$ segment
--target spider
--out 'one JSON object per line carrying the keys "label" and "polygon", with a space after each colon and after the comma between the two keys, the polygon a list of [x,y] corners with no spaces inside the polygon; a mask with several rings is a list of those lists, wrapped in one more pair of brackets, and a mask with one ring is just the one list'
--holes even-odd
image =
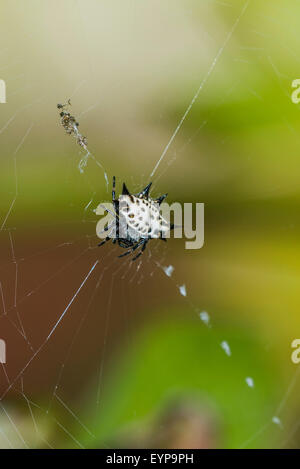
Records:
{"label": "spider", "polygon": [[114,231],[114,237],[108,236],[97,246],[101,246],[111,239],[114,244],[117,243],[122,248],[127,249],[127,251],[117,257],[123,257],[133,253],[139,248],[141,248],[138,254],[133,257],[132,262],[143,254],[150,239],[160,239],[166,242],[165,234],[170,230],[174,229],[174,225],[167,222],[161,215],[159,210],[159,206],[167,196],[167,193],[156,199],[152,199],[149,195],[150,188],[152,184],[151,181],[141,192],[131,195],[124,182],[122,193],[117,200],[115,191],[116,185],[116,179],[114,175],[112,187],[112,200],[114,207],[115,213],[111,212],[115,219],[111,225],[105,228],[106,231],[113,227]]}

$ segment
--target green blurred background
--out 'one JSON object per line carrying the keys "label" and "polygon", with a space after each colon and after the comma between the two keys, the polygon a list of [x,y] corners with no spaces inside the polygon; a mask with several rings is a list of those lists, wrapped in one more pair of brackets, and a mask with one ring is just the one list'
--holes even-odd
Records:
{"label": "green blurred background", "polygon": [[[291,341],[300,336],[299,180],[300,121],[299,106],[291,102],[292,81],[300,77],[299,1],[251,0],[242,16],[245,1],[173,0],[115,0],[2,0],[0,27],[0,76],[7,84],[7,104],[0,104],[1,179],[0,184],[0,278],[2,294],[0,304],[0,337],[7,342],[7,362],[1,373],[0,447],[176,447],[299,447],[298,367],[291,362]],[[168,192],[168,201],[205,202],[205,246],[198,251],[185,249],[184,240],[170,240],[165,244],[152,241],[140,267],[117,259],[120,250],[110,245],[97,249],[95,207],[111,198],[101,168],[90,158],[83,175],[77,170],[82,154],[75,140],[65,134],[60,124],[56,104],[71,98],[73,114],[79,119],[81,132],[87,136],[90,151],[107,172],[110,181],[115,174],[119,191],[124,180],[134,193],[149,183],[149,176],[184,113],[213,63],[213,69],[154,177],[153,197]],[[96,261],[100,261],[48,341],[48,335]],[[161,267],[174,265],[173,277],[168,278]],[[204,310],[211,316],[208,327],[199,317]],[[181,297],[178,286],[186,284],[187,298]],[[230,357],[220,345],[225,341],[230,346]],[[240,19],[229,40],[225,40],[239,16]]]}

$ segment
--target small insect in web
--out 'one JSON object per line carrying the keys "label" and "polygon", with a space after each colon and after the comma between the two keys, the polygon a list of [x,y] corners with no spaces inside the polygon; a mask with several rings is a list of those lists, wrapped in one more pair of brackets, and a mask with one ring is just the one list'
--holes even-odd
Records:
{"label": "small insect in web", "polygon": [[78,144],[86,150],[87,150],[87,138],[81,135],[78,130],[79,124],[76,119],[68,110],[71,105],[70,99],[64,104],[57,104],[57,108],[59,109],[60,113],[60,122],[63,127],[68,135],[73,135],[76,139]]}
{"label": "small insect in web", "polygon": [[117,200],[115,190],[116,178],[113,176],[112,198],[115,214],[104,207],[108,211],[113,215],[114,219],[113,223],[106,227],[105,232],[110,230],[110,234],[97,246],[101,246],[111,239],[114,244],[117,243],[122,248],[127,249],[127,251],[117,257],[123,257],[133,253],[140,247],[139,253],[133,257],[133,261],[140,257],[145,250],[148,243],[151,239],[160,239],[166,242],[166,235],[169,231],[174,229],[174,225],[165,220],[161,215],[159,207],[168,194],[165,194],[156,199],[152,199],[149,194],[152,183],[150,183],[140,192],[136,194],[131,194],[124,183],[122,193]]}

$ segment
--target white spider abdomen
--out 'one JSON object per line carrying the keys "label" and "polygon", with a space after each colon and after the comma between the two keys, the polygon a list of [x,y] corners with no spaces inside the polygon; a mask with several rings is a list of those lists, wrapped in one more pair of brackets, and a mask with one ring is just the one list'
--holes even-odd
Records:
{"label": "white spider abdomen", "polygon": [[132,195],[121,195],[119,198],[119,205],[120,229],[127,228],[129,236],[135,239],[144,238],[157,238],[164,237],[164,234],[170,230],[170,224],[161,216],[158,203],[151,199],[140,198]]}

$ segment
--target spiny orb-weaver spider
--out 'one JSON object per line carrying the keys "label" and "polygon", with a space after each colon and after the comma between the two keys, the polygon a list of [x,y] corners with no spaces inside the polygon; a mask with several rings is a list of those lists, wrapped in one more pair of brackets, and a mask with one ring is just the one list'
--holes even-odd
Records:
{"label": "spiny orb-weaver spider", "polygon": [[159,239],[166,241],[165,234],[174,228],[174,225],[166,221],[161,215],[159,210],[159,206],[167,196],[167,193],[156,199],[152,199],[149,195],[150,188],[153,183],[149,183],[141,192],[131,195],[124,182],[122,193],[117,200],[115,191],[116,179],[114,175],[112,189],[112,200],[115,213],[110,212],[114,217],[114,222],[109,226],[105,228],[105,232],[111,229],[115,236],[108,236],[97,246],[101,246],[111,239],[114,244],[117,243],[121,247],[128,250],[117,257],[123,257],[135,252],[141,246],[140,252],[131,261],[137,260],[145,250],[150,239]]}

